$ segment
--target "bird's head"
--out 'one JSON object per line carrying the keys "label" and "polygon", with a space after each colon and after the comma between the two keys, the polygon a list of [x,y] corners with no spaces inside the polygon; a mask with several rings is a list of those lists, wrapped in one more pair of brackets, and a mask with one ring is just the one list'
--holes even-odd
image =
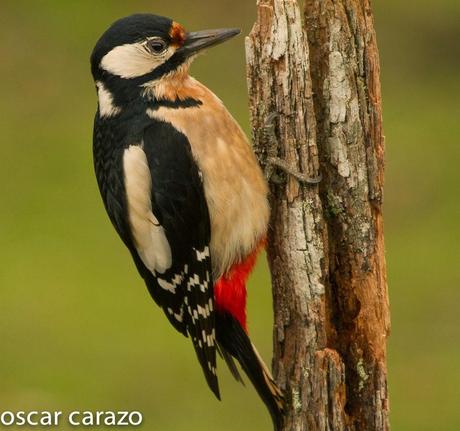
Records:
{"label": "bird's head", "polygon": [[228,40],[239,33],[240,29],[221,29],[192,32],[188,32],[179,24],[168,18],[150,14],[136,14],[121,19],[112,24],[106,32],[98,40],[91,56],[91,69],[95,81],[120,86],[138,87],[162,78],[186,71],[194,56],[204,49]]}

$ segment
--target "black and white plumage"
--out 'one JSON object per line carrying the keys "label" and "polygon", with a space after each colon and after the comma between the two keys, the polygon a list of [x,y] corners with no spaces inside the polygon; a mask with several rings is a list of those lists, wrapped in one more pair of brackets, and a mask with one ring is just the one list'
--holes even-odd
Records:
{"label": "black and white plumage", "polygon": [[[216,376],[216,351],[214,323],[212,270],[209,251],[210,233],[209,217],[199,170],[193,160],[188,139],[169,124],[151,120],[147,116],[137,122],[137,127],[133,128],[131,122],[125,131],[120,122],[124,114],[115,118],[104,118],[97,114],[94,131],[94,158],[96,175],[105,206],[112,223],[130,251],[138,269],[156,303],[161,306],[169,320],[177,330],[185,335],[190,334],[207,380],[213,391],[219,394]],[[148,249],[136,236],[136,229],[144,234],[147,244],[151,238],[158,257],[149,255]],[[136,217],[145,218],[147,226],[141,226]],[[117,138],[112,134],[117,128],[120,134]]]}
{"label": "black and white plumage", "polygon": [[188,75],[188,66],[198,51],[226,40],[237,34],[240,30],[227,29],[188,33],[178,24],[167,18],[144,14],[124,18],[113,24],[98,41],[91,56],[91,66],[99,102],[94,124],[93,150],[95,171],[102,198],[111,222],[128,249],[152,297],[178,331],[190,337],[209,386],[216,396],[220,397],[216,368],[216,351],[222,353],[234,376],[241,380],[233,359],[239,362],[269,409],[276,427],[280,425],[283,402],[281,394],[249,339],[246,327],[246,296],[245,283],[263,243],[268,223],[267,187],[257,162],[242,131],[217,97],[205,87]]}

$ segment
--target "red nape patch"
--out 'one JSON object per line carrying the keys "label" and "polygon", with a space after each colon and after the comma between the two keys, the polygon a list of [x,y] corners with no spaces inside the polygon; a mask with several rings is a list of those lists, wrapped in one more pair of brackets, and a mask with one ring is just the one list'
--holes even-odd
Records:
{"label": "red nape patch", "polygon": [[238,320],[247,333],[246,298],[246,282],[255,265],[259,253],[265,246],[265,239],[259,243],[254,252],[247,257],[241,262],[233,265],[228,272],[217,281],[214,287],[215,306],[217,311],[221,310],[229,313]]}
{"label": "red nape patch", "polygon": [[177,22],[173,22],[169,33],[170,36],[172,41],[172,44],[177,46],[181,46],[184,44],[186,36],[186,32],[184,28],[179,24]]}

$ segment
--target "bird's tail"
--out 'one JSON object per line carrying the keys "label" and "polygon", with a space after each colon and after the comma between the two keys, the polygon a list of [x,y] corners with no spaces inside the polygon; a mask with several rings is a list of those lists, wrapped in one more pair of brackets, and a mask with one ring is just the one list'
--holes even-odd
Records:
{"label": "bird's tail", "polygon": [[216,336],[218,344],[223,356],[236,380],[243,382],[233,361],[233,357],[237,360],[245,372],[269,411],[273,421],[275,431],[281,430],[284,408],[284,401],[283,394],[274,381],[268,368],[265,364],[240,323],[228,313],[222,312],[216,312]]}

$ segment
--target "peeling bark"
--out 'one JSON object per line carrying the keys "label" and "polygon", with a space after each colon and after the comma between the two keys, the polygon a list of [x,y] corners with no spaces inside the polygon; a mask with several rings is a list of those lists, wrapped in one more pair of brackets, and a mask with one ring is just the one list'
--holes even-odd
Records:
{"label": "peeling bark", "polygon": [[[321,172],[323,179],[319,186],[302,185],[291,175],[285,175],[283,184],[271,184],[270,202],[272,209],[268,242],[268,256],[272,278],[275,317],[274,340],[274,374],[287,399],[285,430],[388,430],[388,398],[386,384],[386,340],[389,330],[389,318],[384,253],[382,213],[384,146],[382,127],[378,53],[369,0],[306,0],[304,24],[296,0],[258,0],[258,19],[246,43],[250,103],[254,148],[263,167],[271,157],[279,157],[292,168],[313,178]],[[264,132],[265,121],[271,112],[278,113],[276,124],[277,142],[268,141]]]}

